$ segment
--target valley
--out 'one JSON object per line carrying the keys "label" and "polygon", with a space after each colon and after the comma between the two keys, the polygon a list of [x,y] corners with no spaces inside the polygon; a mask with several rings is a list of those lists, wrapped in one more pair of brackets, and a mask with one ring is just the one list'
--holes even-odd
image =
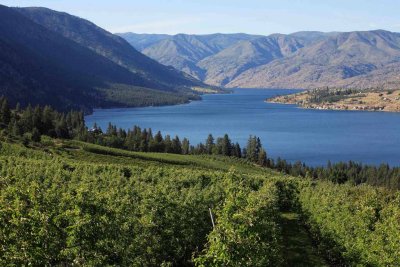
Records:
{"label": "valley", "polygon": [[[4,0],[0,6],[0,267],[25,266],[262,267],[364,267],[400,267],[400,38],[399,3],[384,0],[361,4],[356,1],[259,1],[180,1],[84,1]],[[38,7],[24,7],[28,2]]]}

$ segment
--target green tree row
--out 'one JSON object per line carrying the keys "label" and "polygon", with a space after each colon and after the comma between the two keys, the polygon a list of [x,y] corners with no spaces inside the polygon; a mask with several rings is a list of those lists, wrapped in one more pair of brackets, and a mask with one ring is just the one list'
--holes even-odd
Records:
{"label": "green tree row", "polygon": [[336,185],[330,182],[321,182],[316,183],[308,181],[301,184],[299,192],[299,202],[307,224],[314,237],[320,244],[322,249],[327,255],[331,262],[339,266],[399,266],[400,260],[400,192],[391,193],[386,190],[367,186]]}
{"label": "green tree row", "polygon": [[223,199],[223,187],[217,178],[224,174],[217,171],[211,172],[195,169],[168,167],[133,167],[105,164],[90,164],[74,163],[64,159],[33,160],[20,157],[1,157],[0,165],[0,266],[67,266],[71,265],[88,266],[192,266],[192,254],[202,249],[208,234],[212,228],[208,211],[209,207],[218,205]]}
{"label": "green tree row", "polygon": [[382,186],[393,189],[400,189],[400,167],[390,167],[387,163],[376,166],[365,165],[355,162],[340,162],[332,164],[329,161],[326,167],[311,167],[299,162],[291,163],[279,158],[275,160],[269,157],[259,138],[255,136],[250,136],[246,145],[242,150],[238,142],[234,143],[226,133],[223,137],[214,138],[210,133],[204,143],[192,145],[187,138],[172,137],[168,135],[163,136],[159,130],[155,135],[151,129],[142,129],[136,126],[128,130],[118,128],[110,123],[105,132],[96,125],[89,130],[85,125],[83,113],[74,111],[65,114],[58,112],[47,106],[43,108],[39,106],[22,109],[18,107],[11,109],[6,98],[2,97],[0,101],[0,127],[6,135],[20,138],[26,144],[30,141],[39,142],[42,135],[65,139],[76,139],[105,146],[124,149],[132,151],[199,155],[200,154],[218,155],[242,158],[259,165],[274,169],[287,174],[315,179],[328,180],[337,183],[351,183],[356,185],[365,183],[376,186]]}
{"label": "green tree row", "polygon": [[266,181],[255,190],[249,180],[241,180],[240,177],[228,176],[225,182],[226,194],[224,201],[221,206],[216,209],[215,216],[216,223],[214,229],[208,236],[208,243],[203,251],[194,261],[197,266],[281,266],[284,262],[281,231],[279,223],[279,201],[277,189],[273,181]]}

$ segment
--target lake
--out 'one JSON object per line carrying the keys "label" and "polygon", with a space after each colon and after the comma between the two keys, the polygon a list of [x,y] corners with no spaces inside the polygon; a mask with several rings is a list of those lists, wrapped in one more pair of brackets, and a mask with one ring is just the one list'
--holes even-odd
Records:
{"label": "lake", "polygon": [[250,134],[259,136],[270,157],[276,158],[280,157],[293,162],[299,160],[313,166],[326,164],[328,160],[334,162],[351,160],[371,164],[388,163],[393,166],[400,166],[400,113],[367,112],[363,111],[343,111],[311,110],[301,109],[293,105],[265,103],[265,98],[296,92],[295,90],[249,89],[236,89],[233,94],[204,95],[202,101],[196,101],[183,105],[156,107],[108,109],[98,109],[91,115],[85,117],[86,123],[90,128],[95,122],[104,130],[110,122],[122,128],[128,129],[135,125],[153,129],[153,134],[160,129],[163,134],[178,135],[181,139],[186,136],[193,145],[204,141],[210,132],[216,137],[227,133],[233,141],[245,145]]}

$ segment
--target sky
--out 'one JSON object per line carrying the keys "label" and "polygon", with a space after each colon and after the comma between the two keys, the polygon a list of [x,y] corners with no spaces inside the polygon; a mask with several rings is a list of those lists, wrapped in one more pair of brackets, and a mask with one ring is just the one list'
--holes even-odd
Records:
{"label": "sky", "polygon": [[243,33],[267,35],[274,33],[290,33],[300,31],[348,31],[382,29],[396,32],[400,32],[400,0],[140,0],[17,0],[0,0],[1,4],[9,6],[41,6],[69,13],[89,20],[113,33],[127,32],[176,34],[180,33],[197,34],[222,33]]}

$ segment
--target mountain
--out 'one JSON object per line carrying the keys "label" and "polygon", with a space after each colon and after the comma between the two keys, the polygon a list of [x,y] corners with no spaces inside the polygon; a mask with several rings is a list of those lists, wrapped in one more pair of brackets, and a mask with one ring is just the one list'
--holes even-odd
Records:
{"label": "mountain", "polygon": [[241,34],[221,34],[199,35],[178,34],[173,36],[167,35],[132,34],[130,33],[122,33],[117,35],[119,35],[127,39],[130,43],[133,46],[140,50],[141,52],[150,57],[165,65],[172,66],[187,73],[196,78],[204,80],[207,71],[196,65],[199,61],[209,56],[211,56],[229,47],[239,41],[248,40],[258,37],[253,35]]}
{"label": "mountain", "polygon": [[304,45],[293,37],[282,35],[275,35],[268,37],[260,37],[255,39],[239,41],[214,55],[208,57],[198,62],[197,66],[205,70],[205,74],[203,79],[206,83],[225,86],[244,71],[270,62],[276,59],[290,55],[303,46]]}
{"label": "mountain", "polygon": [[[375,87],[393,88],[399,85],[400,51],[399,33],[378,30],[374,31],[342,32],[298,32],[286,35],[280,34],[274,34],[267,36],[239,35],[241,38],[233,38],[236,34],[218,34],[219,38],[229,40],[225,46],[221,46],[217,49],[203,49],[211,46],[207,39],[197,35],[185,35],[185,40],[202,40],[202,42],[183,41],[181,35],[165,36],[140,50],[145,54],[166,65],[171,65],[196,77],[209,84],[228,87],[283,88],[309,88],[330,86],[331,87],[358,87],[362,88]],[[190,51],[198,51],[196,55]]]}
{"label": "mountain", "polygon": [[128,69],[134,73],[139,73],[149,81],[161,83],[160,89],[166,86],[170,87],[200,85],[198,81],[172,68],[169,68],[155,61],[144,55],[135,49],[126,41],[122,38],[116,35],[110,33],[88,21],[62,12],[58,12],[44,8],[19,8],[15,9],[35,22],[77,43],[90,49],[95,52]]}
{"label": "mountain", "polygon": [[146,34],[126,33],[122,33],[120,34],[116,34],[119,35],[126,40],[137,49],[140,51],[162,40],[166,39],[170,37],[170,35],[164,34]]}
{"label": "mountain", "polygon": [[67,14],[41,8],[15,9],[0,5],[0,94],[7,96],[13,104],[19,101],[22,105],[33,104],[49,104],[59,109],[77,108],[82,109],[91,109],[95,107],[126,106],[161,104],[176,102],[180,103],[188,100],[193,94],[189,87],[196,86],[202,83],[169,67],[164,66],[148,58],[137,51],[121,38],[105,31],[89,22]]}
{"label": "mountain", "polygon": [[237,87],[245,86],[254,87],[266,87],[307,88],[329,86],[354,87],[370,87],[381,86],[390,87],[389,83],[398,81],[398,74],[397,70],[400,65],[400,34],[380,30],[375,31],[341,33],[300,49],[294,54],[289,56],[258,67],[246,70],[228,84],[228,86]]}

